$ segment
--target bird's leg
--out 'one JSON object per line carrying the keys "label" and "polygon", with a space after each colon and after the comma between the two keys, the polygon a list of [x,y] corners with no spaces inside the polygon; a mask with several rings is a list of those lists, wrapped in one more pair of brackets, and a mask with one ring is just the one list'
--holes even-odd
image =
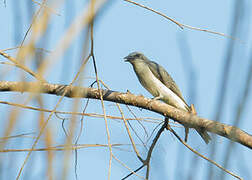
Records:
{"label": "bird's leg", "polygon": [[187,142],[189,132],[189,128],[187,127],[185,127],[185,137],[184,141]]}
{"label": "bird's leg", "polygon": [[[162,96],[160,95],[151,99],[154,100],[158,100],[162,99]],[[149,101],[147,106],[149,107],[149,106],[152,101]]]}
{"label": "bird's leg", "polygon": [[[189,132],[189,128],[184,126],[185,128],[185,139],[184,139],[186,143],[187,141]],[[197,114],[195,108],[193,104],[191,104],[190,109],[191,109],[191,113],[195,115]]]}
{"label": "bird's leg", "polygon": [[126,93],[128,94],[132,94],[128,89]]}
{"label": "bird's leg", "polygon": [[152,100],[159,100],[163,98],[160,94],[159,96],[152,98]]}

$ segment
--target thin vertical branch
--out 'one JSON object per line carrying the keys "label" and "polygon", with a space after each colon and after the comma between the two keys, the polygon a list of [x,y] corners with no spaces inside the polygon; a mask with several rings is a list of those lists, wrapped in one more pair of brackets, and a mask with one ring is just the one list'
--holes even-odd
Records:
{"label": "thin vertical branch", "polygon": [[164,123],[157,133],[149,149],[146,160],[145,159],[145,163],[147,166],[146,175],[146,179],[150,178],[149,177],[150,166],[150,162],[151,156],[155,146],[163,131],[167,128],[168,124],[168,120],[165,120]]}
{"label": "thin vertical branch", "polygon": [[[76,147],[78,143],[82,133],[84,124],[83,122],[84,118],[84,114],[81,118],[80,123],[81,123],[80,126],[80,130],[78,134],[76,139],[75,143]],[[75,166],[74,164],[75,168],[75,179],[78,180],[77,170],[78,158],[78,152],[76,148],[75,150]],[[88,99],[82,112],[83,114],[85,113],[89,103],[89,99]]]}
{"label": "thin vertical branch", "polygon": [[27,162],[32,152],[35,148],[46,127],[53,114],[54,114],[59,106],[68,90],[69,89],[71,88],[73,84],[77,79],[80,73],[84,68],[87,62],[90,57],[89,55],[84,61],[76,75],[70,84],[65,89],[62,95],[53,109],[49,115],[49,116],[46,120],[42,126],[41,124],[41,128],[38,135],[35,140],[31,148],[31,151],[29,151],[25,158],[25,159],[20,169],[16,178],[16,180],[18,180],[20,177],[25,165]]}
{"label": "thin vertical branch", "polygon": [[127,122],[122,111],[121,107],[117,104],[117,106],[120,112],[123,119],[123,121],[125,125],[125,127],[127,131],[129,137],[133,148],[135,153],[136,153],[136,154],[138,158],[141,162],[145,162],[144,161],[140,155],[140,154],[137,149],[134,141],[131,135],[129,128],[127,124]]}
{"label": "thin vertical branch", "polygon": [[103,110],[104,118],[106,129],[108,144],[109,149],[110,153],[109,164],[108,176],[108,180],[109,180],[111,175],[112,157],[112,148],[110,140],[110,135],[107,118],[106,116],[106,112],[104,104],[103,97],[101,90],[100,85],[98,74],[95,57],[94,52],[94,42],[93,29],[95,16],[94,13],[94,8],[96,0],[91,0],[91,17],[93,17],[93,18],[90,23],[90,30],[91,46],[91,50],[90,54],[92,58],[95,72],[96,78],[96,80],[100,97],[101,101],[102,108]]}

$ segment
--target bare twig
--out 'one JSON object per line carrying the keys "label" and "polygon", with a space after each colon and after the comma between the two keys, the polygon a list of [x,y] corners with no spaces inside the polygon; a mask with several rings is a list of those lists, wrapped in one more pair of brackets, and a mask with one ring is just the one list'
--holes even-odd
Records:
{"label": "bare twig", "polygon": [[136,5],[143,8],[151,11],[167,19],[171,21],[177,25],[182,29],[183,29],[183,24],[182,24],[175,20],[157,11],[153,9],[143,5],[139,3],[133,2],[135,1],[127,0],[123,0],[125,1]]}
{"label": "bare twig", "polygon": [[[59,111],[55,111],[55,115],[60,119],[63,120],[68,118],[62,118],[57,115],[58,114],[78,115],[81,116],[87,116],[99,118],[104,117],[104,115],[102,114],[92,113],[74,112]],[[49,113],[53,111],[53,110],[46,109],[33,107],[32,106],[28,106],[23,104],[19,104],[5,101],[0,101],[1,104],[4,104],[13,106],[21,108],[33,110],[37,111],[41,111]],[[136,120],[141,121],[152,123],[160,123],[158,122],[163,121],[159,118],[143,117],[139,118],[136,118],[138,119],[132,118],[124,118],[128,121]],[[123,120],[123,118],[118,116],[114,116],[108,115],[106,117],[110,119],[118,119]],[[173,126],[175,126],[174,124]]]}
{"label": "bare twig", "polygon": [[165,130],[168,125],[168,121],[165,121],[164,123],[157,133],[154,139],[153,140],[153,141],[149,149],[146,160],[147,168],[146,175],[146,179],[150,178],[149,177],[150,161],[151,156],[154,148],[157,142],[160,137],[162,132]]}
{"label": "bare twig", "polygon": [[20,46],[21,48],[23,45],[25,40],[33,25],[39,14],[44,6],[44,5],[46,1],[47,0],[43,0],[43,1],[40,7],[34,16],[33,15],[32,21],[28,29],[25,34]]}
{"label": "bare twig", "polygon": [[2,141],[6,141],[8,139],[17,138],[24,137],[28,135],[35,134],[33,133],[24,133],[16,135],[15,135],[4,137],[0,137],[0,144],[1,142]]}
{"label": "bare twig", "polygon": [[56,15],[59,16],[60,16],[62,15],[58,13],[53,9],[47,6],[45,5],[47,4],[43,4],[34,0],[32,0],[33,2],[41,7],[43,7],[50,12],[51,12]]}
{"label": "bare twig", "polygon": [[[143,129],[147,137],[148,137],[148,133],[146,129],[143,124],[139,121],[136,119],[138,119],[134,112],[131,110],[129,106],[126,106],[126,107],[129,111],[135,118],[140,125]],[[142,143],[145,147],[145,144],[142,140],[138,135],[137,132],[134,132],[138,138]],[[130,123],[129,124],[131,127]],[[131,128],[133,129],[132,126]]]}
{"label": "bare twig", "polygon": [[90,31],[91,47],[90,54],[92,58],[93,62],[94,69],[96,78],[96,80],[98,88],[99,96],[100,98],[103,111],[105,124],[106,128],[107,137],[109,149],[110,155],[109,162],[108,179],[109,180],[111,175],[112,157],[113,154],[112,151],[110,136],[110,135],[107,118],[106,116],[106,112],[103,99],[103,95],[101,91],[99,79],[98,74],[95,57],[94,52],[94,39],[93,32],[94,20],[95,14],[94,9],[96,1],[95,0],[91,0],[90,8],[91,10],[91,17],[94,17],[91,19],[90,26]]}
{"label": "bare twig", "polygon": [[[73,150],[87,148],[102,147],[106,147],[107,149],[108,145],[106,144],[72,144],[68,145],[62,145],[54,146],[43,148],[37,148],[31,149],[33,148],[25,149],[2,149],[1,148],[0,153],[19,152],[23,152],[38,151],[60,151]],[[124,146],[124,144],[111,144],[111,146],[115,148],[117,147]]]}
{"label": "bare twig", "polygon": [[[141,165],[140,167],[133,171],[131,169],[132,172],[120,180],[125,180],[129,177],[134,174],[135,175],[137,175],[137,172],[143,168],[144,166],[145,168],[145,164]],[[142,178],[145,179],[147,178]]]}
{"label": "bare twig", "polygon": [[242,178],[229,171],[215,162],[215,161],[212,160],[199,153],[191,147],[184,141],[180,138],[176,132],[168,125],[168,130],[172,132],[179,141],[184,145],[191,151],[202,158],[206,160],[217,167],[229,174],[238,179],[242,180]]}
{"label": "bare twig", "polygon": [[[84,68],[90,56],[88,56],[83,62],[81,66],[79,71],[77,73],[72,81],[69,85],[67,89],[66,87],[62,92],[62,95],[55,106],[53,110],[50,114],[48,118],[45,121],[43,125],[41,125],[41,128],[38,135],[35,140],[33,144],[31,149],[34,149],[43,133],[48,123],[52,116],[55,112],[56,110],[59,106],[67,92],[69,88],[71,88],[73,83],[75,82],[83,68]],[[20,177],[25,165],[27,162],[32,152],[33,151],[30,151],[25,158],[25,159],[20,169],[16,178],[16,180],[18,180]],[[37,89],[33,87],[32,89],[30,86],[30,90],[35,89]],[[78,92],[77,90],[76,92]],[[40,87],[39,88],[40,90]]]}
{"label": "bare twig", "polygon": [[150,165],[150,161],[152,153],[157,142],[160,137],[162,132],[164,131],[168,124],[168,121],[165,121],[162,126],[157,133],[149,149],[148,150],[147,156],[145,160],[142,160],[142,162],[143,164],[138,168],[134,171],[129,174],[122,179],[122,180],[125,179],[134,174],[140,170],[144,167],[147,166],[147,168],[145,178],[147,180],[149,179]]}
{"label": "bare twig", "polygon": [[182,29],[186,28],[188,29],[200,31],[209,33],[218,35],[229,38],[235,40],[237,40],[242,41],[234,37],[227,35],[223,33],[218,32],[205,29],[195,27],[184,24],[181,23],[161,13],[153,9],[136,2],[135,2],[131,0],[123,0],[130,3],[131,3],[148,10],[153,12],[169,20],[177,25]]}
{"label": "bare twig", "polygon": [[142,179],[146,179],[145,178],[141,176],[136,173],[136,170],[133,170],[127,166],[125,166],[127,165],[123,163],[117,158],[113,155],[113,158],[117,161],[123,166],[129,170],[130,171],[131,171],[130,175],[128,175],[128,176],[123,178],[122,180],[126,179],[128,177],[133,174],[137,176]]}
{"label": "bare twig", "polygon": [[140,156],[140,154],[137,149],[134,141],[132,137],[128,127],[127,122],[124,117],[124,113],[123,113],[121,108],[119,105],[118,108],[120,112],[124,122],[125,126],[126,129],[131,142],[133,148],[138,158],[141,162],[144,162],[143,158]]}
{"label": "bare twig", "polygon": [[[128,123],[129,125],[129,126],[132,130],[136,136],[141,142],[146,149],[147,149],[145,144],[141,138],[139,136],[128,120],[129,119],[126,119],[122,110],[119,104],[117,102],[116,105],[120,112],[121,116],[121,118],[124,122],[124,124],[126,128],[128,134],[134,150],[137,155],[137,157],[140,157],[140,155],[137,150],[134,142],[128,127]],[[127,108],[133,115],[137,121],[137,122],[141,124],[145,131],[146,132],[147,132],[145,128],[143,126],[138,120],[138,119],[134,113],[133,113],[129,107],[130,106],[126,106]],[[111,89],[101,80],[100,80],[103,85],[109,90]],[[141,161],[141,157],[139,160]]]}
{"label": "bare twig", "polygon": [[34,77],[38,80],[44,82],[46,82],[46,80],[38,74],[34,72],[27,67],[18,62],[17,60],[6,53],[2,51],[0,51],[0,55],[1,55],[12,62],[15,66],[23,70],[28,73]]}

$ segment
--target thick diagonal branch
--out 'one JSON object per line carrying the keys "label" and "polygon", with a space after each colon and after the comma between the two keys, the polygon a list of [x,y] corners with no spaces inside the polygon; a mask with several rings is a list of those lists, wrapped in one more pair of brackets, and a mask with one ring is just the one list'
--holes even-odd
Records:
{"label": "thick diagonal branch", "polygon": [[[192,128],[203,128],[207,131],[227,138],[231,140],[239,143],[251,149],[252,149],[252,136],[249,134],[236,127],[224,124],[211,120],[206,119],[183,111],[175,108],[159,101],[151,100],[142,96],[138,96],[130,93],[125,93],[108,90],[101,90],[103,97],[104,101],[109,101],[124,104],[130,105],[152,111],[168,117],[180,123]],[[61,96],[67,86],[63,85],[45,83],[29,82],[16,82],[0,81],[0,91],[5,91],[42,93],[53,94],[59,96]],[[82,87],[73,86],[66,92],[65,96],[71,98],[83,98],[100,99],[100,97],[98,89]]]}

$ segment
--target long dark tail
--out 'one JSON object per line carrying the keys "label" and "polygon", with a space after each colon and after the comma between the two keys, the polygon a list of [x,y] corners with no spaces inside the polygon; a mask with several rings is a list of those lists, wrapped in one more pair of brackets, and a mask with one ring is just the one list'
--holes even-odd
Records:
{"label": "long dark tail", "polygon": [[[211,139],[211,138],[207,132],[208,131],[204,131],[206,130],[200,128],[196,128],[196,130],[198,133],[202,138],[205,142],[207,145]],[[191,112],[195,115],[197,114],[196,110],[193,104],[192,104],[190,108]]]}

